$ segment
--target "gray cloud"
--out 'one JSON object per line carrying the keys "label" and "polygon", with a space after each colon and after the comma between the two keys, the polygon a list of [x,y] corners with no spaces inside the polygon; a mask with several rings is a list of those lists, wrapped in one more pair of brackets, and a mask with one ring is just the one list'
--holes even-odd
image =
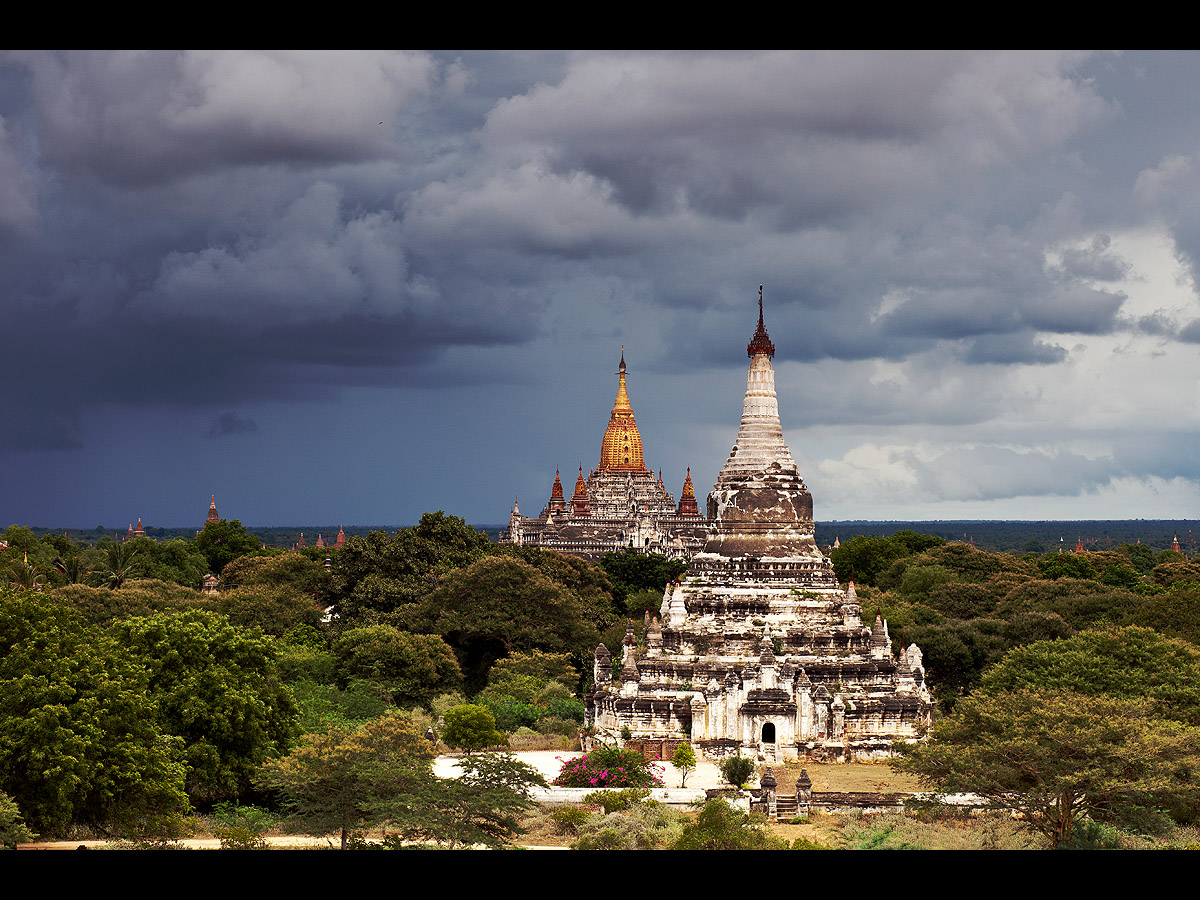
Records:
{"label": "gray cloud", "polygon": [[219,415],[212,422],[205,436],[209,439],[213,439],[244,434],[258,433],[257,423],[251,419],[241,417],[230,411]]}
{"label": "gray cloud", "polygon": [[[647,375],[737,384],[762,282],[780,371],[806,373],[800,421],[831,426],[974,428],[1047,415],[1038,389],[1088,365],[1103,337],[1120,334],[1124,362],[1179,349],[1177,342],[1200,343],[1200,304],[1132,302],[1138,260],[1119,249],[1130,230],[1166,228],[1185,261],[1200,253],[1196,127],[1191,98],[1178,96],[1180,57],[1055,53],[66,53],[0,55],[0,341],[8,375],[0,448],[67,452],[89,445],[100,410],[195,411],[198,430],[222,435],[225,410],[263,403],[261,442],[276,440],[266,409],[345,400],[357,389],[478,392],[515,410],[505,428],[518,429],[524,393],[552,384],[560,432],[587,428],[571,401],[624,342]],[[1047,467],[1028,489],[1052,490],[1050,472],[1079,463],[1095,485],[1107,475],[1080,462],[1103,454],[1073,447],[1058,456],[972,456],[985,471]],[[669,434],[716,415],[705,407],[688,415],[678,388],[671,406],[653,389],[640,401]],[[1149,79],[1176,100],[1170,120],[1130,101]],[[455,398],[421,406],[433,435],[455,426]],[[525,468],[525,458],[495,459],[497,470]],[[949,474],[929,491],[953,488]]]}
{"label": "gray cloud", "polygon": [[142,185],[229,165],[290,164],[313,165],[397,155],[393,132],[401,110],[430,92],[435,76],[429,57],[421,53],[166,51],[89,52],[13,54],[9,59],[28,68],[39,112],[43,160],[59,168],[86,173],[120,185]]}

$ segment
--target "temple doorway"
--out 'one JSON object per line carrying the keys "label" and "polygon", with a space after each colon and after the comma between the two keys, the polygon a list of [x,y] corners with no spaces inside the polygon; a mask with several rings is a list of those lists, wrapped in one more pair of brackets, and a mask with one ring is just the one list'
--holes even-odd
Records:
{"label": "temple doorway", "polygon": [[773,723],[768,722],[763,725],[761,739],[763,743],[774,743],[776,740],[776,731]]}

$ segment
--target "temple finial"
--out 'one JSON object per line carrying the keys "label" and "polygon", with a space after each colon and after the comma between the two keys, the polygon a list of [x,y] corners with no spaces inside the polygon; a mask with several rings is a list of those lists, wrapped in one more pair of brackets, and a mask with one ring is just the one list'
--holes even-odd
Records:
{"label": "temple finial", "polygon": [[759,293],[759,315],[757,329],[747,347],[748,357],[752,358],[759,354],[764,354],[773,359],[775,349],[766,332],[763,317],[763,285],[760,284]]}

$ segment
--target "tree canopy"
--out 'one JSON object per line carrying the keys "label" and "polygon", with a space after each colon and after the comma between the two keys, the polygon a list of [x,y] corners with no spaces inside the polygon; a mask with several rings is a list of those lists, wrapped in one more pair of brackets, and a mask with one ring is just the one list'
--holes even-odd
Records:
{"label": "tree canopy", "polygon": [[171,835],[188,807],[182,742],[163,734],[141,665],[103,633],[86,623],[69,608],[49,598],[0,589],[0,789],[13,797],[31,827],[43,833],[63,834],[75,823],[87,824],[105,833]]}
{"label": "tree canopy", "polygon": [[275,644],[264,635],[235,627],[219,613],[194,610],[120,620],[112,626],[124,649],[147,671],[149,696],[158,706],[155,718],[166,732],[184,739],[188,770],[187,789],[195,801],[214,801],[235,797],[250,787],[252,775],[265,759],[287,750],[296,734],[296,707],[291,693],[278,679]]}
{"label": "tree canopy", "polygon": [[437,586],[442,576],[455,569],[468,565],[488,552],[491,545],[486,535],[473,528],[460,518],[439,512],[424,514],[416,527],[398,530],[394,535],[381,530],[372,532],[366,537],[351,537],[337,555],[327,596],[344,619],[355,620],[368,616],[372,612],[385,613],[422,601]]}
{"label": "tree canopy", "polygon": [[518,559],[500,556],[483,558],[468,567],[448,573],[425,603],[412,612],[414,630],[441,634],[457,653],[470,691],[482,688],[492,663],[513,653],[537,650],[578,655],[595,646],[599,638],[589,607],[578,595]]}
{"label": "tree canopy", "polygon": [[343,686],[354,679],[369,680],[381,686],[390,694],[392,702],[405,707],[427,703],[439,694],[454,690],[461,686],[462,674],[453,651],[439,635],[415,635],[381,624],[360,628],[346,629],[332,641],[332,649],[337,661],[338,677]]}
{"label": "tree canopy", "polygon": [[305,833],[323,835],[332,831],[340,833],[342,850],[347,848],[350,831],[386,821],[406,799],[420,795],[431,779],[432,760],[436,754],[407,715],[393,712],[371,721],[358,730],[334,727],[323,733],[306,735],[287,757],[265,761],[256,779],[260,787],[279,792],[292,818],[292,824]]}
{"label": "tree canopy", "polygon": [[1194,806],[1200,795],[1200,731],[1160,716],[1155,702],[1044,691],[980,692],[960,702],[953,715],[938,721],[928,742],[903,747],[904,756],[894,767],[916,774],[925,786],[944,792],[970,792],[984,797],[995,807],[1019,812],[1028,826],[1044,834],[1055,847],[1068,842],[1077,823],[1084,818],[1144,827],[1163,822],[1165,809]]}

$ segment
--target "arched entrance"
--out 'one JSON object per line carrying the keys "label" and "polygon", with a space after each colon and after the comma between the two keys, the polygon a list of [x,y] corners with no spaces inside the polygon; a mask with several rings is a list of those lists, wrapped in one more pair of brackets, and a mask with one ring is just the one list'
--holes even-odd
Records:
{"label": "arched entrance", "polygon": [[776,733],[775,724],[768,722],[763,725],[761,739],[763,743],[774,743],[776,740]]}

